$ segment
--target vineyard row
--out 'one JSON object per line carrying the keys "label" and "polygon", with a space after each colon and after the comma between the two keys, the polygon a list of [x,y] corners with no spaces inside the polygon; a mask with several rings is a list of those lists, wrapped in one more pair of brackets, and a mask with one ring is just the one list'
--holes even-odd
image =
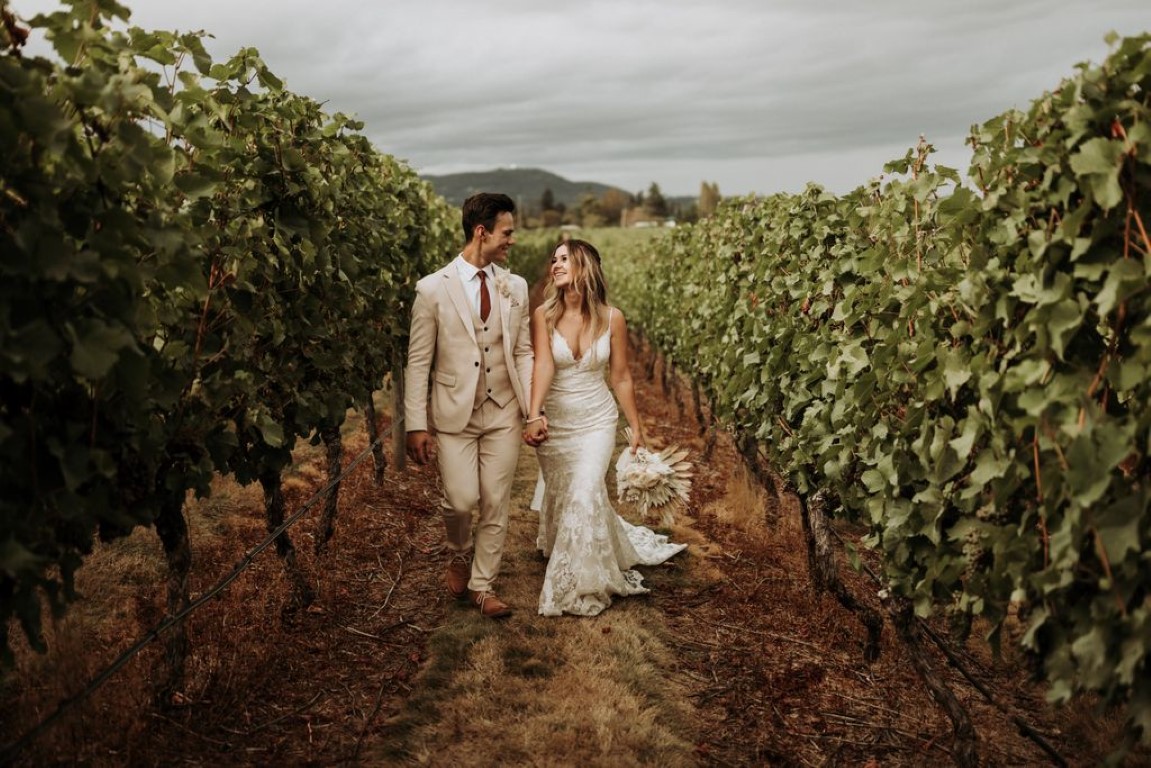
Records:
{"label": "vineyard row", "polygon": [[945,615],[960,638],[979,626],[996,646],[1012,624],[1058,703],[1086,690],[1129,707],[1132,733],[1151,740],[1151,515],[1151,237],[1151,36],[1112,40],[1113,52],[1101,66],[1085,65],[1025,111],[1012,110],[971,129],[972,162],[966,175],[930,163],[931,147],[924,142],[884,169],[887,174],[840,197],[812,185],[802,193],[727,200],[716,215],[611,265],[612,291],[652,343],[705,393],[718,417],[762,453],[804,499],[825,492],[840,519],[867,526],[867,544],[882,555],[888,587],[921,617]]}
{"label": "vineyard row", "polygon": [[[188,605],[187,584],[191,557],[183,508],[188,493],[206,494],[218,474],[263,485],[271,531],[284,519],[280,477],[299,438],[327,443],[330,464],[339,467],[339,427],[350,407],[371,407],[371,395],[402,360],[407,334],[405,313],[417,278],[451,256],[458,216],[413,170],[374,148],[348,116],[325,114],[316,102],[290,92],[250,48],[223,62],[211,61],[200,35],[124,28],[128,11],[112,0],[86,0],[28,22],[53,45],[59,60],[26,54],[28,30],[0,0],[0,174],[0,652],[11,661],[9,627],[18,621],[31,645],[42,649],[41,618],[45,603],[58,615],[74,597],[73,576],[98,537],[112,539],[143,525],[154,525],[168,557],[168,615]],[[177,691],[184,666],[179,634],[169,644],[169,689]],[[275,543],[290,566],[293,549],[286,532]]]}

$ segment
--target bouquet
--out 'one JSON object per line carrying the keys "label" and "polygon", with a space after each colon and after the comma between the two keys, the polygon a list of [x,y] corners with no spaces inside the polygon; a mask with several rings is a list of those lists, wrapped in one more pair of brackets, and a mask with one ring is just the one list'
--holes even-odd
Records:
{"label": "bouquet", "polygon": [[[651,509],[661,509],[661,524],[669,526],[673,523],[672,506],[688,502],[692,473],[692,464],[684,460],[688,452],[672,446],[653,452],[641,446],[633,456],[630,446],[623,450],[616,463],[617,496],[620,500],[637,504],[645,518]],[[631,432],[629,427],[626,432],[630,444]]]}

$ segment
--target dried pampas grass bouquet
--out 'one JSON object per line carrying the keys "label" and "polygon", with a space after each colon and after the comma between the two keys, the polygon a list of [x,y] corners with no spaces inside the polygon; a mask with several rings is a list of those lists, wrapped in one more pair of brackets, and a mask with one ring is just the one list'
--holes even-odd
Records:
{"label": "dried pampas grass bouquet", "polygon": [[685,504],[689,499],[693,464],[684,460],[689,452],[673,445],[655,452],[641,446],[633,456],[630,447],[632,434],[630,428],[625,429],[629,445],[621,453],[616,463],[617,496],[620,500],[635,503],[645,517],[653,510],[660,510],[662,524],[669,527],[673,522],[672,509],[675,504]]}

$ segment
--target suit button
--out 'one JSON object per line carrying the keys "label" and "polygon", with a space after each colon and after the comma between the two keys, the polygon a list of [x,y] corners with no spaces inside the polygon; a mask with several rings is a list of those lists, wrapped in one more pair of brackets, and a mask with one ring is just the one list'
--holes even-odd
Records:
{"label": "suit button", "polygon": [[488,368],[486,369],[486,373],[490,373],[492,369]]}
{"label": "suit button", "polygon": [[492,390],[490,388],[486,391],[490,394],[491,394]]}
{"label": "suit button", "polygon": [[488,329],[489,328],[485,326],[484,328],[483,326],[483,330],[486,332]]}
{"label": "suit button", "polygon": [[486,352],[490,351],[490,347],[485,347],[485,352]]}
{"label": "suit button", "polygon": [[479,363],[478,361],[474,363],[475,367],[479,367]]}

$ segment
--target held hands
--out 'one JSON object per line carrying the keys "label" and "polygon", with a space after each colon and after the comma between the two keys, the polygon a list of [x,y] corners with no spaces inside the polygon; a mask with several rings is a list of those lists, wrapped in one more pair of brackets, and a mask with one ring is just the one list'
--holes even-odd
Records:
{"label": "held hands", "polygon": [[548,436],[547,429],[547,418],[541,414],[540,416],[527,420],[523,433],[523,439],[529,446],[536,447],[546,441]]}

